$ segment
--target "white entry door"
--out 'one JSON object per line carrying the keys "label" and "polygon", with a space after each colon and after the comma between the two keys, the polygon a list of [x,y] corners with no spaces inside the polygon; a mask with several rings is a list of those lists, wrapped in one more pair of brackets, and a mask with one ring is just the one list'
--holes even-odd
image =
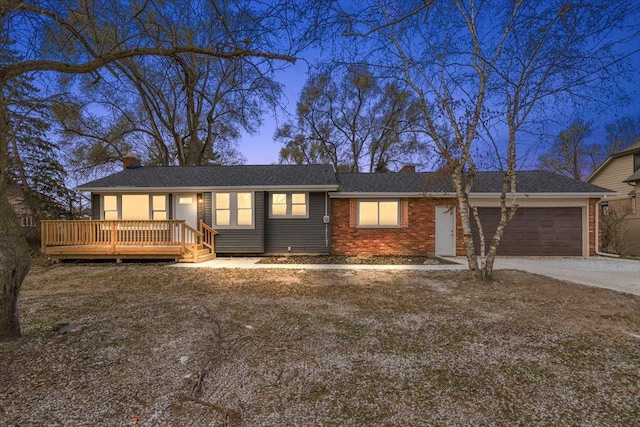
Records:
{"label": "white entry door", "polygon": [[197,193],[183,193],[174,195],[174,219],[181,220],[185,220],[186,224],[198,230],[197,215]]}
{"label": "white entry door", "polygon": [[455,206],[436,206],[435,211],[435,251],[436,255],[447,256],[455,256]]}

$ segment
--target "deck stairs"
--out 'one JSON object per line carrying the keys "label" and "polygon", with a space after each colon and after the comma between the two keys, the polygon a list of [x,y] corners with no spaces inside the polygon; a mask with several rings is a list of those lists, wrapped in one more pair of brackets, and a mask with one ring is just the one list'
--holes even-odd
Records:
{"label": "deck stairs", "polygon": [[185,251],[185,252],[179,262],[184,263],[198,263],[210,260],[216,258],[216,254],[212,253],[211,249],[200,244],[197,247],[195,252],[189,251]]}

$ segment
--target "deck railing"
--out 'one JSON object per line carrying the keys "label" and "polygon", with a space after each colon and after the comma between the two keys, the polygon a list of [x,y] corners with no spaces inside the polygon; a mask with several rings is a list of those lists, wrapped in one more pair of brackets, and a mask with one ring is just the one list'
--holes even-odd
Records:
{"label": "deck railing", "polygon": [[134,247],[149,248],[148,252],[152,253],[154,247],[174,247],[183,253],[190,253],[197,254],[198,250],[206,246],[214,253],[213,235],[217,233],[203,222],[200,226],[201,231],[195,229],[186,224],[184,220],[150,220],[128,221],[90,220],[69,221],[65,220],[42,220],[41,225],[41,245],[42,253],[46,254],[48,248],[59,247],[97,247],[110,248],[114,254],[117,248],[127,247],[133,249]]}
{"label": "deck railing", "polygon": [[200,231],[203,235],[202,242],[203,245],[211,250],[211,252],[215,252],[214,249],[214,236],[219,233],[216,231],[201,220],[200,221]]}

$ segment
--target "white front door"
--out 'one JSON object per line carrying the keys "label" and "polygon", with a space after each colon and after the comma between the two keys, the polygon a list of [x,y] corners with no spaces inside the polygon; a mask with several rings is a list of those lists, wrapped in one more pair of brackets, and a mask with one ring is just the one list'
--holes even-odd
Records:
{"label": "white front door", "polygon": [[174,219],[181,220],[185,220],[186,224],[198,230],[197,215],[197,193],[182,193],[174,195]]}
{"label": "white front door", "polygon": [[447,256],[455,256],[455,206],[436,206],[435,211],[435,251],[436,255]]}

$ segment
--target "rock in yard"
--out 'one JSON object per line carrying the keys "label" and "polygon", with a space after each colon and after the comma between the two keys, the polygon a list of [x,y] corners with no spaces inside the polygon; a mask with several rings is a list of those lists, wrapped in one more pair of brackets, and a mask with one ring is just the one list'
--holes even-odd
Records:
{"label": "rock in yard", "polygon": [[357,254],[357,258],[361,260],[367,260],[372,258],[373,256],[373,254],[368,252],[362,252]]}
{"label": "rock in yard", "polygon": [[52,329],[55,333],[56,332],[60,331],[62,328],[66,327],[70,324],[69,322],[61,321],[53,325]]}
{"label": "rock in yard", "polygon": [[85,327],[71,324],[67,324],[66,326],[62,327],[57,331],[58,335],[80,335],[83,331]]}
{"label": "rock in yard", "polygon": [[75,326],[75,327],[67,331],[67,335],[78,335],[82,334],[84,330],[84,326]]}

